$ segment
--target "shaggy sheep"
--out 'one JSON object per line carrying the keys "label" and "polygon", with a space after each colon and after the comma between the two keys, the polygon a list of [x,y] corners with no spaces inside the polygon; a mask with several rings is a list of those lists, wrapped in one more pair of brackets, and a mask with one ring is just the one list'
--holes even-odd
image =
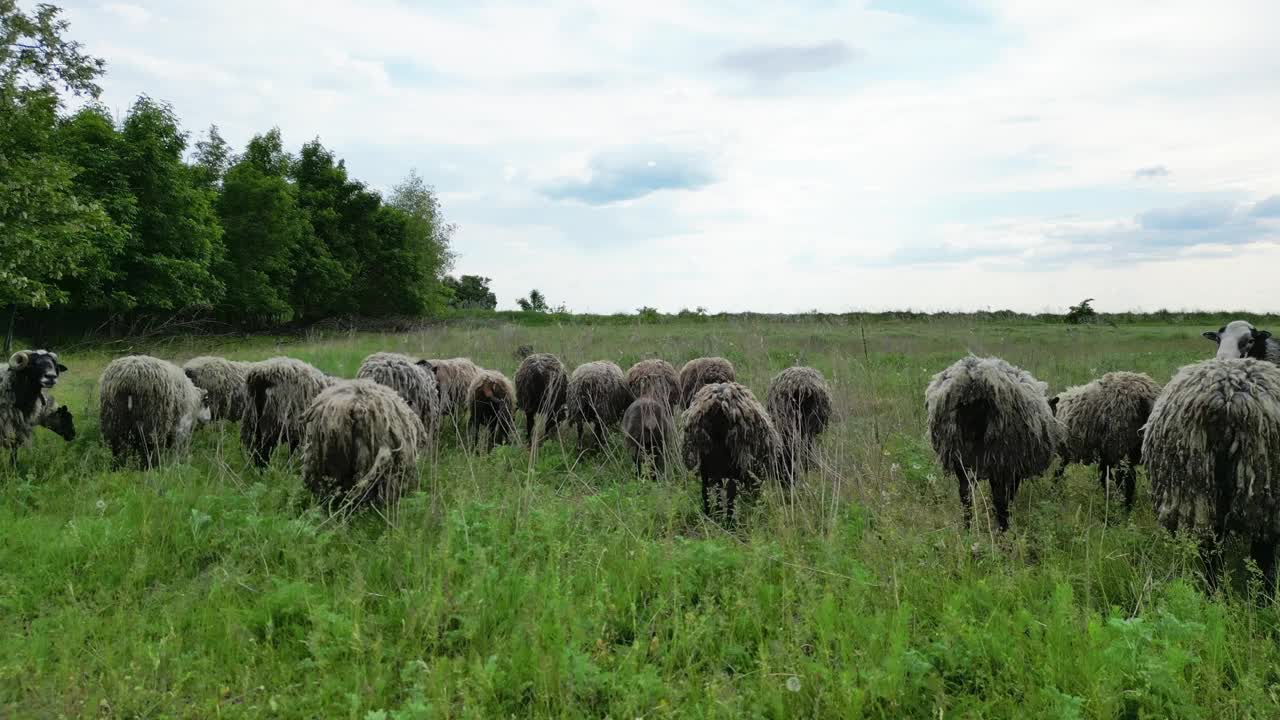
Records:
{"label": "shaggy sheep", "polygon": [[606,429],[619,421],[633,398],[622,371],[617,364],[607,361],[595,361],[578,366],[570,377],[567,392],[568,419],[576,426],[579,447],[583,445],[583,433],[585,426],[591,425],[596,443],[604,443],[606,436]]}
{"label": "shaggy sheep", "polygon": [[633,401],[627,408],[622,419],[622,430],[626,446],[635,463],[637,475],[641,474],[646,457],[652,463],[655,475],[665,472],[665,462],[670,446],[676,438],[676,429],[671,405],[661,399],[649,396],[642,396]]}
{"label": "shaggy sheep", "polygon": [[682,405],[687,408],[692,402],[694,395],[704,386],[715,383],[727,383],[736,381],[736,371],[731,362],[721,357],[703,357],[689,360],[680,370],[679,379]]}
{"label": "shaggy sheep", "polygon": [[102,435],[113,455],[113,468],[123,467],[131,454],[136,455],[147,469],[153,467],[165,451],[185,451],[196,425],[210,421],[211,413],[207,403],[207,391],[195,386],[180,367],[168,361],[145,355],[132,355],[115,359],[105,367],[100,380],[100,418]]}
{"label": "shaggy sheep", "polygon": [[436,380],[441,400],[441,416],[453,416],[456,411],[467,407],[469,389],[472,381],[480,371],[479,367],[468,358],[442,359],[420,360],[419,364],[430,368]]}
{"label": "shaggy sheep", "polygon": [[1202,549],[1209,588],[1215,588],[1220,567],[1219,544],[1229,531],[1251,542],[1250,553],[1264,574],[1268,594],[1274,594],[1276,581],[1275,549],[1280,536],[1280,369],[1270,363],[1250,358],[1222,360],[1214,359],[1183,367],[1171,380],[1155,402],[1144,432],[1142,457],[1148,469],[1155,510],[1159,521],[1172,532],[1181,529],[1202,531]]}
{"label": "shaggy sheep", "polygon": [[260,467],[266,466],[275,447],[286,442],[292,451],[300,445],[303,436],[302,415],[314,399],[324,390],[340,381],[305,362],[287,357],[275,357],[252,365],[246,376],[248,401],[241,429],[241,441],[254,464]]}
{"label": "shaggy sheep", "polygon": [[1247,357],[1264,360],[1280,366],[1280,341],[1272,337],[1269,331],[1256,329],[1249,321],[1237,320],[1226,324],[1217,331],[1206,331],[1201,335],[1217,344],[1216,359],[1237,359]]}
{"label": "shaggy sheep", "polygon": [[1085,385],[1071,388],[1048,401],[1062,428],[1060,453],[1062,460],[1057,472],[1060,477],[1068,463],[1098,463],[1099,479],[1105,489],[1114,475],[1122,484],[1125,509],[1131,511],[1135,491],[1136,467],[1141,461],[1142,428],[1160,391],[1160,386],[1145,374],[1126,372],[1112,372]]}
{"label": "shaggy sheep", "polygon": [[228,360],[224,358],[211,356],[199,356],[187,361],[183,366],[184,373],[196,386],[208,391],[208,401],[212,420],[239,420],[243,417],[247,403],[246,376],[251,363]]}
{"label": "shaggy sheep", "polygon": [[681,404],[681,387],[679,375],[673,366],[665,360],[654,358],[642,360],[636,363],[627,371],[626,378],[629,389],[635,398],[650,397],[663,400],[672,410]]}
{"label": "shaggy sheep", "polygon": [[356,379],[369,379],[395,390],[418,416],[424,427],[428,444],[434,441],[440,424],[440,410],[441,398],[434,373],[430,368],[419,364],[407,356],[401,354],[380,352],[372,354],[365,358],[356,374]]}
{"label": "shaggy sheep", "polygon": [[566,405],[568,379],[560,360],[556,356],[546,353],[534,353],[524,359],[515,374],[516,399],[518,408],[526,415],[526,438],[531,448],[534,444],[534,431],[536,416],[540,414],[546,418],[544,434],[553,432],[558,423]]}
{"label": "shaggy sheep", "polygon": [[711,516],[711,494],[724,491],[723,509],[728,522],[733,523],[735,499],[740,490],[750,493],[763,479],[780,476],[781,440],[766,410],[747,387],[735,382],[707,384],[696,394],[683,414],[684,435],[683,440],[684,461],[687,467],[698,472],[701,480],[704,513]]}
{"label": "shaggy sheep", "polygon": [[417,457],[428,441],[420,416],[393,388],[368,379],[356,379],[335,384],[320,393],[302,415],[303,438],[302,475],[305,486],[332,510],[344,515],[366,505],[391,506],[417,482]]}
{"label": "shaggy sheep", "polygon": [[[45,392],[56,384],[60,373],[68,371],[66,367],[60,363],[56,354],[43,350],[25,350],[14,353],[0,375],[0,445],[10,449],[11,463],[16,466],[18,448],[28,443],[35,426],[43,424],[69,440],[75,436],[69,411],[64,406],[56,408],[52,398]],[[65,425],[69,430],[58,431]],[[62,432],[70,432],[69,437]]]}
{"label": "shaggy sheep", "polygon": [[981,478],[989,479],[998,528],[1003,531],[1008,529],[1009,507],[1021,481],[1043,473],[1051,463],[1059,439],[1060,429],[1045,396],[1046,384],[999,358],[981,358],[970,355],[934,376],[926,389],[926,406],[931,444],[945,470],[957,477],[966,527],[970,524],[972,509],[971,484]]}
{"label": "shaggy sheep", "polygon": [[821,373],[812,367],[795,366],[783,370],[771,380],[766,396],[766,407],[783,441],[784,463],[787,469],[806,470],[815,459],[817,438],[826,428],[830,420],[833,403],[830,389]]}
{"label": "shaggy sheep", "polygon": [[474,378],[468,390],[469,430],[473,447],[480,448],[480,434],[482,429],[487,429],[489,440],[491,444],[512,442],[515,428],[514,411],[514,400],[516,392],[510,380],[500,372],[489,370],[480,370]]}

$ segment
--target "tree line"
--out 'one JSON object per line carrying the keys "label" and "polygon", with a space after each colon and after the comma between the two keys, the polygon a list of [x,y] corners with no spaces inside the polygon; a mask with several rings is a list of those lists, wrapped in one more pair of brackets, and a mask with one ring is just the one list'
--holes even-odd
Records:
{"label": "tree line", "polygon": [[101,318],[200,312],[253,329],[340,315],[433,315],[449,306],[491,308],[497,306],[486,277],[448,277],[455,256],[449,244],[456,227],[446,221],[434,190],[414,172],[385,196],[350,176],[343,161],[316,138],[291,153],[277,128],[258,134],[237,153],[213,125],[193,143],[169,104],[143,95],[117,120],[97,100],[105,64],[65,37],[68,27],[58,8],[43,4],[26,14],[11,0],[0,0],[0,303],[11,309],[56,310],[49,315]]}

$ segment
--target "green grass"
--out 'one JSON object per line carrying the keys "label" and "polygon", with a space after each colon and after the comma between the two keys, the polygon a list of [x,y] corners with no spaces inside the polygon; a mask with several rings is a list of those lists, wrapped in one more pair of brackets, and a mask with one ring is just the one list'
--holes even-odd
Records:
{"label": "green grass", "polygon": [[823,440],[823,469],[808,476],[796,504],[766,492],[732,534],[701,519],[696,481],[683,470],[660,482],[636,479],[617,439],[601,453],[579,459],[567,434],[531,459],[522,447],[471,457],[448,430],[436,457],[422,464],[422,490],[404,500],[391,521],[369,514],[346,524],[329,521],[313,507],[289,458],[278,453],[266,472],[247,468],[233,424],[203,428],[189,460],[152,472],[112,472],[98,435],[94,391],[106,353],[73,353],[57,396],[75,410],[81,435],[69,446],[43,430],[0,485],[0,717],[330,717],[353,718],[517,717],[876,717],[1215,718],[1280,716],[1280,623],[1274,607],[1257,607],[1248,599],[1255,580],[1238,560],[1226,593],[1204,597],[1193,542],[1171,537],[1154,523],[1144,478],[1132,518],[1098,488],[1091,468],[1073,467],[1060,485],[1045,477],[1023,485],[1004,539],[981,516],[970,531],[961,530],[954,480],[941,475],[924,438],[923,390],[929,377],[967,351],[1004,356],[1059,389],[1114,369],[1140,369],[1165,382],[1177,367],[1210,354],[1199,325],[1072,328],[1028,323],[881,321],[866,325],[866,346],[857,324],[718,320],[687,324],[458,328],[398,336],[354,335],[277,345],[267,339],[215,347],[172,343],[147,350],[178,361],[206,350],[245,360],[286,353],[348,377],[371,350],[394,350],[435,357],[462,355],[512,374],[520,343],[559,354],[568,365],[609,358],[623,365],[656,354],[677,363],[702,354],[724,354],[759,396],[773,373],[792,362],[817,366],[834,385],[838,420]]}

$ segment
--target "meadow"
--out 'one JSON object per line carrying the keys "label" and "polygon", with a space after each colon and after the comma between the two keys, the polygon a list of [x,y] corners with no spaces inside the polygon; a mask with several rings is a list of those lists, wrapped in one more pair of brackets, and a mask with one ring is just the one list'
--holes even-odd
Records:
{"label": "meadow", "polygon": [[[714,321],[655,324],[446,326],[408,334],[341,334],[284,339],[190,340],[63,352],[69,370],[54,393],[76,413],[79,435],[69,446],[45,430],[20,456],[20,470],[0,472],[0,717],[199,718],[324,717],[361,719],[541,717],[1234,718],[1280,716],[1280,651],[1276,608],[1249,599],[1259,580],[1233,543],[1230,581],[1217,597],[1205,597],[1194,541],[1171,536],[1155,524],[1144,474],[1132,516],[1098,487],[1093,468],[1073,466],[1060,483],[1048,476],[1023,484],[1008,534],[1000,537],[981,511],[970,530],[962,528],[955,481],[940,472],[925,438],[923,393],[930,376],[967,352],[1000,355],[1060,389],[1117,369],[1143,371],[1164,383],[1179,366],[1212,354],[1200,324],[1092,326],[955,318],[931,321]],[[623,366],[652,355],[678,363],[698,355],[723,354],[761,398],[773,373],[791,364],[809,364],[824,372],[835,392],[837,419],[822,440],[822,467],[806,476],[793,504],[766,490],[731,533],[702,518],[695,476],[679,468],[659,481],[637,478],[616,434],[607,448],[580,457],[569,431],[538,448],[502,447],[481,457],[466,452],[449,426],[434,457],[421,463],[421,488],[386,517],[371,512],[344,524],[322,515],[303,488],[294,461],[279,451],[265,472],[247,464],[233,423],[201,429],[189,459],[149,472],[113,471],[97,430],[96,379],[114,352],[144,351],[179,361],[204,352],[251,360],[285,353],[349,378],[370,351],[389,350],[430,357],[465,356],[513,375],[522,343],[560,355],[567,366],[607,358]]]}

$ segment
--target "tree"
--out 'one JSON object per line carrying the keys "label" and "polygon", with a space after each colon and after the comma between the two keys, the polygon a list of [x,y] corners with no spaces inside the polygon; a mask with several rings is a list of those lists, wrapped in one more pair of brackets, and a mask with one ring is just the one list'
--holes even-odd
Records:
{"label": "tree", "polygon": [[531,290],[527,298],[518,298],[517,303],[522,311],[531,312],[545,313],[549,311],[548,305],[544,295],[536,288]]}
{"label": "tree", "polygon": [[1090,298],[1082,301],[1080,304],[1070,307],[1066,317],[1067,324],[1081,324],[1095,321],[1097,313],[1090,304],[1094,299]]}
{"label": "tree", "polygon": [[489,288],[490,278],[473,275],[462,275],[459,279],[447,275],[443,281],[446,288],[453,293],[449,301],[450,307],[462,309],[475,309],[492,310],[496,308],[497,302],[496,296]]}
{"label": "tree", "polygon": [[198,187],[215,190],[221,188],[224,177],[230,168],[237,160],[229,145],[221,135],[216,124],[210,126],[205,137],[195,143],[195,154],[192,166],[195,182]]}
{"label": "tree", "polygon": [[448,299],[448,291],[444,284],[445,275],[453,266],[455,255],[450,246],[456,226],[445,222],[438,200],[434,192],[415,171],[411,171],[408,177],[393,189],[387,204],[404,213],[407,219],[407,242],[416,262],[422,267],[427,285],[425,292],[425,310],[437,315]]}

